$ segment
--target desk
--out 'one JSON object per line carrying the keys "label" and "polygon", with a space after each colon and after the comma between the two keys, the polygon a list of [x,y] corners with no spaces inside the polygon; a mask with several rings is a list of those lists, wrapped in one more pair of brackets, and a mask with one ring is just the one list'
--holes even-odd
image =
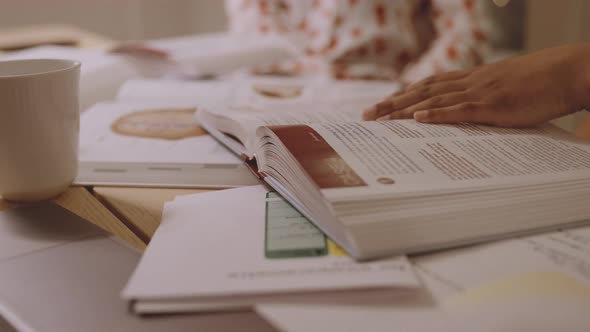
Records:
{"label": "desk", "polygon": [[209,190],[187,189],[166,189],[144,188],[97,187],[95,186],[94,191],[96,196],[107,207],[131,230],[142,240],[146,243],[150,240],[160,223],[163,207],[165,202],[173,200],[176,195],[184,195],[202,192],[206,192]]}
{"label": "desk", "polygon": [[[123,239],[129,244],[134,247],[141,250],[145,249],[145,243],[127,227],[96,198],[86,188],[80,187],[71,187],[68,190],[52,200],[52,201],[105,230],[110,233],[115,235]],[[9,202],[0,199],[0,210],[4,210],[23,205]]]}

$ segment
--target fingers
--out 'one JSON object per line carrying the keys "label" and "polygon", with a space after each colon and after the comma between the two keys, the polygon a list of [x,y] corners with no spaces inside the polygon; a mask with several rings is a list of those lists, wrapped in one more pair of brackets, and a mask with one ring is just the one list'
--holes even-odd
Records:
{"label": "fingers", "polygon": [[469,75],[472,71],[457,71],[453,72],[449,72],[434,76],[413,84],[365,110],[362,116],[364,120],[369,120],[384,119],[390,114],[394,112],[399,111],[435,96],[453,92],[464,91],[467,87],[467,83],[461,80]]}
{"label": "fingers", "polygon": [[414,119],[419,122],[428,123],[457,123],[464,122],[495,125],[494,112],[490,106],[484,103],[467,102],[463,103],[441,108],[417,111],[413,115]]}
{"label": "fingers", "polygon": [[405,110],[407,108],[430,99],[435,99],[445,94],[464,91],[465,87],[463,82],[449,82],[447,83],[442,83],[426,86],[409,91],[405,91],[397,95],[390,97],[383,101],[377,104],[372,108],[366,111],[365,115],[371,120],[383,118],[394,112]]}
{"label": "fingers", "polygon": [[403,93],[403,90],[401,90],[396,92],[389,96],[383,101],[371,106],[364,111],[362,115],[362,119],[366,121],[376,120],[379,116],[380,112],[387,112],[385,111],[389,108],[389,104],[386,101],[397,96],[398,96]]}
{"label": "fingers", "polygon": [[362,116],[364,121],[368,121],[375,120],[381,116],[380,114],[387,114],[391,109],[391,102],[387,99],[374,105],[368,108],[364,111]]}
{"label": "fingers", "polygon": [[438,95],[419,102],[408,107],[398,110],[396,110],[386,115],[377,118],[378,121],[382,120],[405,119],[413,118],[413,114],[418,111],[425,110],[442,108],[472,101],[469,95],[465,92],[453,92],[446,94]]}

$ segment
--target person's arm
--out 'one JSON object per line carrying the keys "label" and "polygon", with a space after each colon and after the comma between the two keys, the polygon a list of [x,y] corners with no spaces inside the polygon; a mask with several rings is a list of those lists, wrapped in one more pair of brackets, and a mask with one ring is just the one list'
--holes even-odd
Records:
{"label": "person's arm", "polygon": [[487,8],[482,0],[431,0],[431,13],[432,21],[437,36],[425,53],[414,63],[407,66],[403,73],[401,78],[403,82],[412,83],[429,76],[448,71],[470,68],[481,64],[489,50],[493,24]]}
{"label": "person's arm", "polygon": [[366,110],[363,116],[365,120],[381,120],[413,118],[420,122],[433,123],[452,123],[467,122],[510,127],[523,127],[536,125],[558,117],[590,107],[590,43],[582,43],[548,49],[464,71],[451,72],[433,76],[414,84]]}

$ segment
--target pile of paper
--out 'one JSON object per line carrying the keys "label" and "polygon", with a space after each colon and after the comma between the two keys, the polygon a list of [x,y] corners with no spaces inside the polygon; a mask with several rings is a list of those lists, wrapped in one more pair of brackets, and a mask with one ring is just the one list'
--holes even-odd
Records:
{"label": "pile of paper", "polygon": [[459,331],[524,331],[532,328],[536,331],[554,331],[566,326],[568,331],[584,331],[590,322],[586,309],[590,303],[590,228],[580,228],[431,254],[407,259],[402,257],[366,262],[354,262],[277,194],[260,186],[255,186],[194,195],[181,196],[166,204],[161,225],[122,294],[138,313],[188,312],[240,310],[252,307],[275,326],[287,331],[312,331],[353,330],[389,331],[395,326],[414,331],[437,331],[451,329]]}
{"label": "pile of paper", "polygon": [[260,185],[181,198],[166,204],[160,226],[123,294],[132,304],[134,311],[141,313],[184,312],[247,309],[260,302],[269,303],[333,303],[352,298],[379,297],[397,297],[418,287],[419,283],[405,257],[395,257],[376,262],[356,263],[279,196]]}

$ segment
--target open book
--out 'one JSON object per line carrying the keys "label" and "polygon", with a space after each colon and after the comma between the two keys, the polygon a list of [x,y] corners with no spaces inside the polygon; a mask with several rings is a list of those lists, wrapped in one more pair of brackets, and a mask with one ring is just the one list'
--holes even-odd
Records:
{"label": "open book", "polygon": [[191,103],[176,103],[165,101],[134,101],[118,100],[96,104],[81,115],[79,159],[79,170],[75,183],[81,185],[137,186],[146,187],[189,188],[223,188],[257,184],[259,181],[237,157],[225,149],[194,122],[193,115],[197,110]]}
{"label": "open book", "polygon": [[375,101],[392,89],[392,84],[352,84],[348,83],[330,84],[319,81],[307,81],[295,79],[238,78],[220,81],[130,80],[119,89],[117,100],[96,104],[81,115],[80,146],[80,171],[75,183],[85,185],[109,185],[165,187],[232,187],[256,184],[260,182],[237,157],[226,149],[195,123],[193,115],[201,110],[203,105],[231,104],[237,107],[255,107],[267,109],[288,108],[295,103],[334,100],[335,96],[361,90],[372,95],[371,102]]}
{"label": "open book", "polygon": [[259,110],[220,107],[198,113],[199,121],[211,134],[244,159],[255,172],[354,257],[362,259],[401,253],[413,253],[466,244],[529,232],[580,224],[590,217],[590,207],[586,202],[590,194],[590,145],[551,125],[530,129],[505,129],[466,124],[456,125],[426,125],[410,120],[375,122],[359,122],[362,99],[311,105],[293,105],[292,109]]}

